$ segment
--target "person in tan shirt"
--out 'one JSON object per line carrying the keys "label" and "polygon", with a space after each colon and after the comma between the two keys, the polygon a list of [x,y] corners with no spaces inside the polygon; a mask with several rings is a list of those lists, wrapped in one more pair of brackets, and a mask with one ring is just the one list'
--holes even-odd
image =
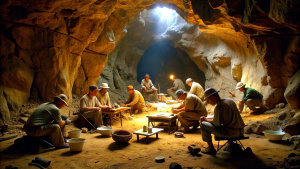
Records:
{"label": "person in tan shirt", "polygon": [[194,94],[200,98],[202,101],[204,94],[204,90],[202,86],[198,83],[193,81],[193,79],[192,78],[189,78],[186,80],[186,84],[192,88],[190,89],[189,93]]}
{"label": "person in tan shirt", "polygon": [[[228,138],[237,137],[243,135],[244,131],[245,124],[240,114],[234,101],[230,99],[222,99],[219,95],[217,90],[213,88],[207,88],[204,93],[204,100],[206,100],[208,104],[216,105],[214,111],[214,115],[213,119],[209,119],[205,117],[201,117],[201,125],[200,123],[202,137],[203,141],[208,143],[208,147],[200,152],[212,155],[216,155],[216,151],[214,147],[212,142],[212,138],[211,134],[214,134],[215,136]],[[228,143],[232,145],[232,140]]]}
{"label": "person in tan shirt", "polygon": [[107,83],[101,83],[103,84],[99,87],[101,88],[97,94],[96,96],[102,106],[105,107],[110,108],[111,106],[109,95],[108,91],[107,93],[108,88],[110,88]]}
{"label": "person in tan shirt", "polygon": [[89,86],[89,93],[86,94],[81,98],[80,103],[80,111],[84,117],[88,118],[92,118],[95,122],[95,127],[99,127],[103,125],[102,117],[102,113],[101,108],[105,108],[107,106],[102,106],[100,102],[98,100],[96,96],[98,91],[98,87],[96,85],[93,85]]}
{"label": "person in tan shirt", "polygon": [[184,102],[178,106],[174,106],[172,109],[172,113],[177,114],[178,119],[180,122],[182,127],[184,127],[184,132],[190,132],[190,131],[189,127],[192,126],[195,131],[199,125],[199,121],[201,116],[207,116],[208,113],[202,101],[195,95],[187,92],[181,89],[180,89],[176,91],[176,94],[179,99],[180,100],[184,100]]}
{"label": "person in tan shirt", "polygon": [[132,112],[135,112],[137,110],[140,112],[142,112],[144,107],[145,107],[145,103],[144,99],[142,95],[139,91],[135,90],[134,89],[132,85],[129,85],[127,88],[127,92],[129,93],[129,97],[128,97],[127,101],[120,105],[123,106],[127,106],[125,107],[129,106],[131,107],[130,112],[130,116],[132,116]]}

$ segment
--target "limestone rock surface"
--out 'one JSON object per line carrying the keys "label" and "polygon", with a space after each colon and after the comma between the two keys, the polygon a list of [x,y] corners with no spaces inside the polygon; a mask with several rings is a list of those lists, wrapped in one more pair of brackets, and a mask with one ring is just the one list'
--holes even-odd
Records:
{"label": "limestone rock surface", "polygon": [[[112,97],[117,100],[127,98],[126,85],[133,84],[138,90],[140,82],[137,82],[137,65],[145,50],[156,41],[163,40],[171,40],[176,48],[184,51],[195,64],[205,75],[205,88],[214,87],[220,91],[221,96],[231,98],[227,91],[235,92],[237,96],[235,100],[242,97],[242,93],[236,92],[235,86],[238,81],[243,81],[250,87],[254,88],[266,96],[266,101],[269,107],[273,107],[284,99],[283,92],[285,91],[288,104],[294,108],[300,105],[292,101],[299,99],[299,92],[292,92],[300,82],[294,80],[291,85],[288,81],[299,69],[299,37],[269,36],[289,33],[294,34],[299,33],[299,20],[298,16],[299,6],[296,2],[284,5],[285,11],[278,7],[282,1],[273,1],[269,3],[250,3],[253,1],[222,1],[216,0],[204,1],[190,0],[192,1],[172,0],[157,1],[153,0],[139,0],[135,1],[127,0],[114,1],[108,0],[96,1],[92,0],[70,1],[49,1],[43,0],[38,3],[33,0],[24,1],[4,0],[0,5],[1,32],[0,37],[0,61],[1,70],[0,75],[1,97],[1,122],[9,117],[8,111],[19,111],[19,107],[27,101],[29,97],[39,97],[44,101],[52,101],[57,94],[64,93],[72,100],[72,93],[81,94],[86,93],[89,85],[104,82],[108,82],[111,87],[111,93],[116,93]],[[173,21],[183,20],[188,22],[168,26],[164,25],[155,30],[153,26],[158,22],[144,11],[154,8],[156,4],[164,5],[175,10],[182,19],[178,17]],[[155,33],[161,34],[157,37]],[[190,70],[186,72],[194,72]],[[290,87],[286,90],[286,86]]]}
{"label": "limestone rock surface", "polygon": [[295,109],[300,108],[300,100],[299,95],[300,97],[300,69],[298,69],[294,76],[289,79],[288,84],[286,88],[284,93],[284,97],[285,97],[287,102],[288,102],[290,107],[293,109]]}

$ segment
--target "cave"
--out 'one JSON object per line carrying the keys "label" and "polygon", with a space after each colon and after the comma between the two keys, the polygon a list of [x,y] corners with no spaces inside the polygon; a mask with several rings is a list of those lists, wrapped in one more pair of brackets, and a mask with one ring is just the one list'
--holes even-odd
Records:
{"label": "cave", "polygon": [[[205,147],[199,127],[195,133],[185,133],[185,139],[174,138],[174,134],[170,135],[166,132],[160,132],[158,139],[150,139],[150,144],[144,144],[145,138],[138,142],[134,133],[129,144],[123,145],[116,144],[111,138],[101,137],[93,130],[81,134],[86,140],[83,151],[75,154],[66,149],[45,152],[37,155],[52,161],[51,166],[57,168],[168,168],[171,162],[178,162],[185,168],[275,168],[279,166],[285,168],[299,167],[299,163],[295,164],[288,162],[292,157],[299,160],[300,110],[300,73],[299,66],[300,60],[299,37],[299,2],[295,0],[285,1],[272,0],[268,1],[173,0],[139,0],[135,1],[123,0],[92,0],[70,1],[43,0],[38,3],[32,0],[22,1],[4,0],[0,5],[0,125],[1,129],[0,168],[12,165],[21,168],[28,168],[28,159],[34,159],[37,154],[14,155],[10,148],[14,146],[14,141],[27,134],[22,130],[24,124],[36,107],[45,102],[52,102],[54,97],[64,93],[68,98],[69,107],[65,107],[60,110],[62,115],[69,116],[73,123],[80,118],[72,113],[79,111],[80,98],[89,91],[89,86],[107,83],[109,87],[108,91],[112,103],[118,105],[124,102],[128,97],[127,86],[131,85],[139,92],[144,74],[149,74],[155,86],[162,94],[173,85],[169,77],[173,73],[185,83],[187,78],[191,78],[200,83],[204,90],[212,87],[219,91],[221,97],[230,99],[237,103],[244,95],[236,89],[237,82],[241,82],[263,94],[263,102],[267,110],[263,114],[253,115],[246,111],[241,115],[246,125],[244,131],[251,139],[242,141],[245,146],[251,148],[254,156],[238,159],[226,159],[226,152],[219,153],[216,158],[204,155],[193,156],[187,152],[187,147],[191,145]],[[133,119],[129,118],[127,112],[119,115],[123,122],[121,126],[119,118],[115,118],[111,124],[114,130],[123,129],[132,133],[147,124],[147,116],[159,112],[171,112],[172,106],[165,103],[153,104],[146,105],[146,111],[135,115]],[[282,130],[286,133],[281,142],[271,142],[263,134],[263,130]],[[153,159],[157,156],[167,157],[164,163],[156,163]],[[215,107],[206,105],[209,115],[213,115]],[[79,129],[72,123],[66,127],[68,131]],[[188,92],[190,87],[185,84]],[[214,141],[215,146],[219,143]]]}
{"label": "cave", "polygon": [[140,82],[144,79],[145,74],[149,74],[151,78],[154,85],[161,88],[159,93],[166,93],[167,89],[172,86],[172,82],[169,78],[170,75],[176,75],[177,78],[185,80],[186,79],[185,75],[189,73],[189,77],[193,79],[194,81],[198,82],[203,86],[205,86],[205,76],[203,72],[197,67],[193,61],[189,59],[187,53],[179,49],[174,49],[172,41],[168,40],[164,40],[155,43],[148,48],[146,50],[144,54],[141,58],[138,64],[137,69],[137,81]]}

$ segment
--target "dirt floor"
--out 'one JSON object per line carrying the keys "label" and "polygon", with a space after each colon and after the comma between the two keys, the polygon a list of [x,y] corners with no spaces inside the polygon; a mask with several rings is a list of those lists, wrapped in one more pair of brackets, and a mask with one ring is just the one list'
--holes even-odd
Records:
{"label": "dirt floor", "polygon": [[[213,156],[200,153],[196,155],[189,154],[188,147],[193,144],[202,148],[207,146],[201,139],[200,127],[195,133],[185,133],[183,138],[175,138],[173,133],[169,135],[167,131],[160,132],[157,140],[154,135],[150,137],[150,143],[146,145],[146,140],[144,136],[140,136],[140,142],[137,142],[137,136],[133,134],[132,138],[128,144],[118,144],[110,137],[103,137],[98,133],[92,132],[86,133],[82,133],[81,137],[86,139],[82,152],[76,153],[71,152],[70,149],[51,150],[36,154],[26,154],[15,151],[8,151],[14,143],[14,139],[7,140],[0,143],[0,169],[5,168],[5,166],[12,165],[21,168],[38,168],[27,164],[36,157],[41,157],[52,162],[48,168],[62,168],[79,169],[86,168],[125,169],[137,168],[150,169],[157,169],[168,168],[172,162],[177,162],[184,168],[190,168],[195,169],[200,168],[258,168],[279,168],[279,164],[291,153],[299,154],[299,152],[294,150],[292,146],[288,145],[284,140],[277,142],[271,142],[265,136],[252,134],[248,135],[251,138],[247,140],[242,140],[243,146],[251,148],[254,154],[249,153],[237,154],[233,154],[223,150],[219,151],[216,156]],[[146,115],[154,114],[160,112],[170,112],[172,105],[164,105],[160,104],[158,111],[150,111],[137,114],[132,119],[128,119],[129,113],[124,113],[123,124],[121,128],[119,120],[114,120],[114,123],[112,124],[113,130],[123,129],[132,132],[143,128],[143,126],[148,124]],[[260,121],[265,120],[276,114],[266,114],[258,115],[242,114],[245,124],[249,121]],[[78,108],[77,104],[79,100],[78,98],[73,98],[73,102],[69,107],[63,108],[63,114],[68,115],[69,110],[76,111]],[[158,156],[165,156],[165,162],[161,163],[156,163],[154,158]],[[67,131],[76,129],[73,124],[67,126]],[[216,148],[218,143],[214,142]],[[32,105],[27,108],[32,109]],[[25,133],[20,132],[20,136]],[[21,125],[16,124],[17,128]],[[212,113],[213,108],[210,108]],[[223,145],[225,142],[221,142]]]}

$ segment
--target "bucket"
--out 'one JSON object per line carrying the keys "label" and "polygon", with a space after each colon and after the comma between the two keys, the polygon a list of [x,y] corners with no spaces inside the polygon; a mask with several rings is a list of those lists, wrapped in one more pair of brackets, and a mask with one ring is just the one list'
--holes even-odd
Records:
{"label": "bucket", "polygon": [[81,130],[73,130],[68,132],[69,136],[69,138],[80,138],[81,132]]}
{"label": "bucket", "polygon": [[73,152],[77,152],[82,151],[83,145],[85,141],[85,139],[83,138],[71,138],[73,139],[68,139],[67,141],[69,144],[70,150]]}

